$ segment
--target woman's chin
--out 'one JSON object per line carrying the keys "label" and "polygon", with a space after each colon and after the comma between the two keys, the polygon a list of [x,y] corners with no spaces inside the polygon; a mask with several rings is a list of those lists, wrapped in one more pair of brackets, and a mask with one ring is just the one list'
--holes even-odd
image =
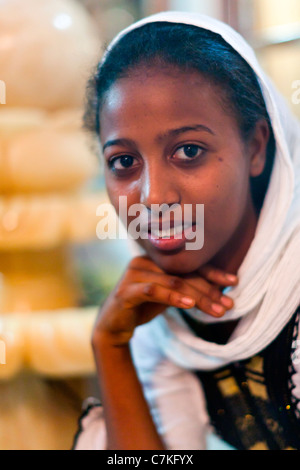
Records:
{"label": "woman's chin", "polygon": [[178,252],[166,251],[161,251],[154,249],[146,249],[146,253],[152,260],[155,264],[167,273],[176,275],[180,275],[189,274],[197,270],[203,264],[207,262],[204,258],[203,254],[198,251],[191,251],[183,250]]}

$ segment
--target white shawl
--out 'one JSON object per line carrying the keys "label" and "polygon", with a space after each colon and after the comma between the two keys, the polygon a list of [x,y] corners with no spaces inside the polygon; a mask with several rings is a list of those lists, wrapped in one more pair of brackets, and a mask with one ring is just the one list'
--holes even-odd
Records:
{"label": "white shawl", "polygon": [[216,319],[195,308],[187,310],[193,317],[205,322],[223,321],[241,319],[233,335],[226,345],[219,345],[194,336],[182,321],[175,308],[170,308],[147,325],[150,334],[155,338],[157,346],[168,357],[182,367],[201,369],[213,369],[231,362],[247,358],[263,349],[276,337],[292,316],[300,302],[300,126],[289,110],[287,105],[262,70],[251,48],[240,35],[229,26],[209,17],[200,14],[170,11],[156,14],[143,19],[131,25],[116,36],[110,45],[109,49],[128,32],[150,22],[163,21],[189,24],[208,29],[221,35],[249,64],[255,72],[261,87],[275,136],[277,150],[269,186],[259,218],[255,236],[238,272],[239,284],[228,293],[233,298],[235,306],[220,319]]}

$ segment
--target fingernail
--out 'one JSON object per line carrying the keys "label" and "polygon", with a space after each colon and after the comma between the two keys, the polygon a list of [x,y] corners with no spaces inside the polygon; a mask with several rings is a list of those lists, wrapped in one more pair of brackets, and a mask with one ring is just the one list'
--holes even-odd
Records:
{"label": "fingernail", "polygon": [[227,307],[231,307],[233,302],[231,298],[223,296],[222,296],[220,300],[221,300],[222,304],[226,306]]}
{"label": "fingernail", "polygon": [[235,282],[237,280],[237,276],[235,275],[230,274],[226,274],[226,278],[231,282]]}
{"label": "fingernail", "polygon": [[220,314],[224,312],[224,308],[221,305],[213,303],[211,306],[212,308],[215,312]]}
{"label": "fingernail", "polygon": [[189,297],[182,297],[180,300],[180,302],[188,306],[192,306],[195,302],[195,300]]}

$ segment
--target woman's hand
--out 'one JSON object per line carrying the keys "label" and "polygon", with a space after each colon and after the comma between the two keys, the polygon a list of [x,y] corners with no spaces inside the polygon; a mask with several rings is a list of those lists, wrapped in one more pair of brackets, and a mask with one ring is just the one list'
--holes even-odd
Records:
{"label": "woman's hand", "polygon": [[[204,266],[197,272],[182,276],[175,276],[166,273],[161,269],[147,256],[140,256],[133,259],[129,264],[123,276],[106,300],[100,311],[93,332],[92,342],[99,381],[101,399],[103,406],[107,432],[107,448],[128,450],[133,449],[152,449],[162,450],[166,449],[154,423],[132,360],[129,342],[137,326],[146,323],[162,312],[169,306],[188,308],[196,306],[208,314],[215,316],[223,315],[227,309],[232,308],[233,304],[232,300],[220,292],[220,286],[229,286],[237,283],[237,278],[228,278],[225,273],[208,265]],[[214,311],[214,304],[220,307],[220,311]]]}
{"label": "woman's hand", "polygon": [[215,317],[223,316],[227,309],[233,308],[233,302],[231,298],[222,294],[220,287],[236,285],[238,281],[237,276],[226,273],[208,264],[202,267],[198,271],[188,275],[178,276],[167,274],[161,269],[147,256],[138,256],[131,260],[123,276],[106,300],[101,309],[94,328],[92,342],[94,348],[103,342],[111,346],[120,346],[128,344],[137,326],[148,322],[161,313],[169,306],[185,308],[197,307],[206,313]]}

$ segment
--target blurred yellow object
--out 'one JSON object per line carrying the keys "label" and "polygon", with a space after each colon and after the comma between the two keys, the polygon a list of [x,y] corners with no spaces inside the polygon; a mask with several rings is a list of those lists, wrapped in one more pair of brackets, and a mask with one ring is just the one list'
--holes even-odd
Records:
{"label": "blurred yellow object", "polygon": [[71,448],[78,425],[78,417],[81,413],[81,397],[86,396],[87,392],[79,381],[71,380],[59,381],[49,380],[43,380],[38,376],[28,373],[24,373],[6,381],[0,382],[0,450],[67,450]]}
{"label": "blurred yellow object", "polygon": [[276,27],[276,26],[292,24],[294,22],[300,21],[300,4],[299,0],[285,0],[284,6],[282,0],[253,0],[253,6],[256,22],[256,28],[259,30],[263,29]]}
{"label": "blurred yellow object", "polygon": [[0,340],[5,344],[5,364],[0,364],[0,379],[10,379],[19,373],[23,368],[25,353],[25,340],[23,324],[19,320],[18,315],[13,315],[1,316],[0,323]]}
{"label": "blurred yellow object", "polygon": [[12,315],[19,312],[27,313],[44,309],[56,309],[70,307],[78,304],[82,295],[81,289],[72,268],[72,259],[64,247],[58,247],[48,250],[24,251],[0,252],[1,280],[1,294],[0,313]]}
{"label": "blurred yellow object", "polygon": [[26,192],[65,191],[77,187],[92,177],[96,176],[99,168],[96,156],[92,155],[89,149],[83,133],[74,131],[63,131],[45,129],[38,131],[32,131],[22,135],[14,139],[4,152],[3,157],[3,163],[6,168],[6,172],[2,174],[0,181],[0,191]]}
{"label": "blurred yellow object", "polygon": [[285,98],[287,103],[292,111],[296,116],[300,117],[300,111],[299,102],[295,97],[295,87],[299,88],[298,81],[300,77],[299,45],[300,29],[300,4],[299,0],[286,0],[283,5],[282,0],[253,0],[253,6],[254,34],[258,59],[268,75],[272,78],[276,86]]}
{"label": "blurred yellow object", "polygon": [[[86,243],[96,239],[97,206],[108,199],[104,193],[89,191],[88,184],[100,176],[97,158],[82,128],[82,116],[86,81],[94,65],[100,59],[101,43],[92,18],[77,0],[0,0],[0,83],[5,85],[5,106],[1,100],[0,115],[0,356],[5,346],[5,364],[0,360],[0,449],[63,449],[70,448],[77,425],[80,408],[77,382],[74,394],[66,385],[66,378],[85,382],[94,371],[90,340],[91,330],[97,308],[91,309],[80,308],[82,297],[80,281],[77,277],[68,245]],[[55,392],[48,387],[50,379],[60,381]]]}
{"label": "blurred yellow object", "polygon": [[[285,98],[287,103],[294,114],[300,118],[300,110],[299,101],[294,102],[293,97],[296,91],[292,84],[300,79],[299,43],[295,42],[290,42],[292,43],[274,45],[270,47],[261,50],[258,54],[260,61],[267,73],[274,78],[276,85]],[[298,84],[296,88],[300,88]],[[297,95],[299,96],[299,91]]]}
{"label": "blurred yellow object", "polygon": [[32,321],[25,326],[27,337],[25,354],[28,367],[39,374],[54,377],[84,376],[95,373],[95,368],[90,341],[93,326],[96,320],[97,308],[60,311],[59,313],[52,312],[31,316]]}
{"label": "blurred yellow object", "polygon": [[46,123],[47,119],[47,111],[37,108],[10,108],[1,106],[0,111],[0,138],[2,142],[13,137],[16,134],[40,128]]}
{"label": "blurred yellow object", "polygon": [[83,98],[85,81],[100,52],[100,42],[93,23],[83,6],[79,2],[68,0],[1,0],[0,5],[0,78],[6,83],[6,106],[29,107],[39,107],[49,110],[72,106],[81,106]]}
{"label": "blurred yellow object", "polygon": [[98,309],[93,307],[84,309],[58,309],[54,311],[42,311],[30,313],[18,313],[2,315],[0,323],[0,340],[4,342],[6,349],[6,364],[0,364],[0,380],[10,380],[19,374],[25,369],[44,377],[61,378],[89,376],[95,372],[95,368],[90,341],[93,325],[95,321]]}
{"label": "blurred yellow object", "polygon": [[67,195],[66,196],[53,194],[41,195],[22,195],[0,198],[0,251],[27,249],[36,250],[52,248],[68,242],[87,242],[96,238],[96,230],[97,222],[96,209],[101,204],[109,202],[105,193],[99,193]]}
{"label": "blurred yellow object", "polygon": [[99,175],[99,162],[97,157],[91,149],[87,136],[81,129],[81,124],[78,110],[63,113],[47,114],[34,113],[31,109],[26,122],[26,112],[14,111],[8,108],[0,111],[0,138],[2,142],[1,148],[0,171],[0,193],[25,192],[36,192],[67,191],[77,188],[88,180]]}

